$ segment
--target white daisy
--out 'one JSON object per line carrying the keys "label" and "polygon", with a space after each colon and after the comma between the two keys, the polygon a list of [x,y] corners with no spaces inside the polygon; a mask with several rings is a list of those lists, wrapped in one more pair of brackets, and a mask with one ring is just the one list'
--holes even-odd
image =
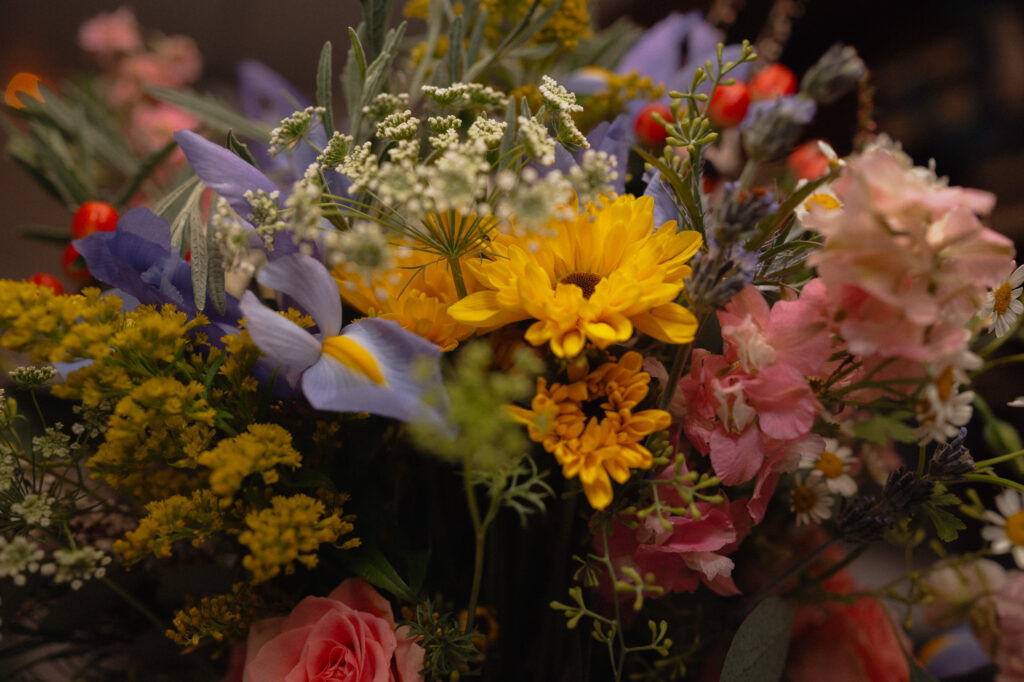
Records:
{"label": "white daisy", "polygon": [[985,510],[985,518],[994,525],[986,526],[982,531],[982,537],[992,543],[991,548],[993,552],[998,554],[1011,553],[1018,568],[1024,569],[1024,494],[1008,488],[995,498],[995,503],[999,513],[989,510]]}
{"label": "white daisy", "polygon": [[831,496],[820,472],[815,470],[805,477],[800,473],[794,475],[794,486],[790,493],[790,510],[796,513],[796,522],[798,526],[813,523],[819,524],[823,521],[831,517],[834,498]]}
{"label": "white daisy", "polygon": [[969,390],[960,391],[960,385],[970,381],[966,371],[976,369],[982,365],[982,359],[968,351],[962,351],[951,358],[944,366],[940,363],[937,367],[943,367],[924,388],[915,407],[915,416],[920,426],[914,431],[920,443],[925,444],[931,440],[944,441],[957,436],[960,426],[965,426],[972,416],[975,393]]}
{"label": "white daisy", "polygon": [[1007,406],[1014,407],[1024,407],[1024,396],[1020,396],[1006,404]]}
{"label": "white daisy", "polygon": [[812,467],[815,472],[819,472],[825,484],[830,492],[847,497],[854,495],[859,487],[849,472],[854,461],[853,451],[848,447],[839,445],[837,440],[829,438],[824,438],[824,450],[817,459],[804,458],[801,465]]}
{"label": "white daisy", "polygon": [[1024,284],[1024,264],[1017,268],[1014,260],[1012,272],[1002,283],[987,294],[984,306],[979,314],[983,318],[988,318],[989,329],[999,337],[1006,335],[1014,325],[1019,315],[1024,314],[1024,304],[1019,300],[1024,288],[1020,285]]}
{"label": "white daisy", "polygon": [[[842,207],[842,203],[829,184],[819,187],[809,196],[794,208],[794,215],[803,224],[808,216],[821,211],[828,212],[838,210]],[[807,184],[807,180],[801,180],[795,189],[799,190],[803,185]]]}

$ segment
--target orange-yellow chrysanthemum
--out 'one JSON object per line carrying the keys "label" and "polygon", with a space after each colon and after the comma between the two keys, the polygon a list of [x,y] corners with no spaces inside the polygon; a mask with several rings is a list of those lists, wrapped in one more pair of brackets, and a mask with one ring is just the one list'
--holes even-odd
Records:
{"label": "orange-yellow chrysanthemum", "polygon": [[611,479],[625,484],[632,469],[646,469],[652,465],[652,455],[641,443],[649,434],[668,428],[671,420],[667,412],[655,409],[632,412],[633,408],[645,398],[648,392],[650,375],[642,371],[643,357],[632,350],[618,360],[605,363],[585,376],[568,384],[548,384],[542,376],[537,381],[537,390],[529,409],[512,406],[508,408],[513,419],[527,426],[530,438],[552,453],[561,465],[566,478],[579,477],[585,494],[592,507],[599,510],[608,507],[613,497]]}
{"label": "orange-yellow chrysanthemum", "polygon": [[547,343],[560,358],[578,356],[587,340],[600,349],[631,338],[635,328],[664,342],[678,344],[692,341],[698,324],[692,312],[675,302],[691,269],[686,264],[702,244],[697,231],[677,231],[674,220],[654,229],[652,198],[624,195],[600,209],[588,204],[584,212],[571,220],[552,220],[543,235],[498,234],[488,248],[489,259],[468,259],[466,268],[484,289],[466,297],[448,309],[448,314],[460,323],[485,331],[524,319],[537,319],[524,336],[533,346]]}
{"label": "orange-yellow chrysanthemum", "polygon": [[[456,321],[448,313],[449,307],[458,300],[450,269],[445,261],[439,259],[437,255],[409,248],[394,248],[392,257],[396,267],[378,272],[371,282],[366,282],[362,275],[354,269],[347,269],[342,265],[335,267],[332,272],[344,300],[365,314],[395,321],[408,330],[436,344],[444,351],[451,350],[475,332],[475,328]],[[477,288],[471,278],[467,278],[466,285],[471,292]]]}

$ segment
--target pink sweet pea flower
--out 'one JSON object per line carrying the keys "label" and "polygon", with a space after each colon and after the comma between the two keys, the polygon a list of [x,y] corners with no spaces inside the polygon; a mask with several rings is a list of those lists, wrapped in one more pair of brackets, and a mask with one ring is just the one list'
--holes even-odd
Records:
{"label": "pink sweet pea flower", "polygon": [[424,650],[409,635],[407,626],[397,628],[390,604],[364,580],[348,578],[326,598],[307,596],[288,616],[257,621],[252,627],[248,638],[244,682],[413,682],[423,679],[418,672],[423,666]]}
{"label": "pink sweet pea flower", "polygon": [[[167,104],[140,104],[132,110],[129,135],[138,148],[147,153],[155,152],[174,140],[174,133],[180,130],[192,130],[199,126],[200,121],[187,112]],[[179,148],[175,152],[179,163],[185,157]]]}
{"label": "pink sweet pea flower", "polygon": [[127,7],[123,7],[113,12],[100,14],[84,23],[79,29],[78,38],[80,46],[85,50],[95,54],[102,59],[108,59],[117,53],[129,53],[142,49],[142,38],[133,11]]}

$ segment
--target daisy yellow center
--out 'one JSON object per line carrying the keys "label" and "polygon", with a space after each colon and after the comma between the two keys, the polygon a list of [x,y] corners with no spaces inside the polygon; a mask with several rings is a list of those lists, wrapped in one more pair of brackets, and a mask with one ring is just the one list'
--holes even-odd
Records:
{"label": "daisy yellow center", "polygon": [[830,211],[840,208],[840,205],[836,198],[824,193],[817,193],[808,198],[805,203],[805,207],[809,212],[815,206],[819,206]]}
{"label": "daisy yellow center", "polygon": [[323,352],[334,358],[350,369],[368,378],[376,384],[381,385],[387,384],[375,359],[367,350],[351,339],[343,336],[333,336],[325,340],[323,347]]}
{"label": "daisy yellow center", "polygon": [[581,289],[585,299],[590,299],[594,292],[597,285],[603,278],[599,275],[588,272],[574,272],[561,279],[561,283],[574,285]]}
{"label": "daisy yellow center", "polygon": [[813,490],[807,485],[799,485],[792,491],[791,500],[794,510],[799,513],[808,512],[813,509],[817,501],[817,496]]}
{"label": "daisy yellow center", "polygon": [[820,458],[815,467],[819,471],[827,478],[834,479],[842,476],[844,469],[843,464],[839,457],[834,453],[826,451],[821,454]]}
{"label": "daisy yellow center", "polygon": [[1011,303],[1012,290],[1009,282],[1005,282],[993,292],[994,301],[993,308],[993,312],[998,315],[1004,315],[1008,310]]}
{"label": "daisy yellow center", "polygon": [[1024,511],[1020,511],[1006,518],[1006,534],[1008,539],[1015,545],[1020,546],[1024,546]]}
{"label": "daisy yellow center", "polygon": [[952,366],[947,366],[940,374],[934,382],[937,389],[940,400],[944,403],[948,402],[953,393],[955,383]]}

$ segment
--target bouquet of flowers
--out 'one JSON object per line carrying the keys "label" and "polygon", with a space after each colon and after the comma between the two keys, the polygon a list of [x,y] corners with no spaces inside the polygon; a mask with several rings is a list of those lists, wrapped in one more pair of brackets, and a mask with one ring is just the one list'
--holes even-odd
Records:
{"label": "bouquet of flowers", "polygon": [[[800,77],[747,43],[729,45],[699,14],[673,14],[644,33],[625,22],[594,31],[584,0],[411,0],[396,21],[389,0],[363,0],[364,22],[349,31],[344,72],[333,74],[333,44],[323,46],[313,102],[260,63],[241,68],[239,107],[185,88],[198,74],[199,56],[185,39],[143,39],[127,9],[89,22],[81,39],[109,72],[99,86],[39,90],[31,79],[9,87],[11,153],[75,212],[72,247],[93,284],[68,295],[48,281],[0,281],[0,346],[21,357],[0,400],[0,668],[9,679],[280,680],[816,680],[826,668],[838,680],[927,680],[989,665],[1002,681],[1024,679],[1024,452],[1017,430],[970,388],[979,375],[1017,363],[1024,267],[1015,267],[1013,242],[984,225],[995,197],[949,184],[873,129],[868,69],[852,47],[836,45]],[[870,548],[898,547],[897,576],[869,582],[854,562]],[[824,108],[844,110],[851,125],[830,142],[810,137],[811,121]],[[912,640],[965,624],[915,650]]]}

